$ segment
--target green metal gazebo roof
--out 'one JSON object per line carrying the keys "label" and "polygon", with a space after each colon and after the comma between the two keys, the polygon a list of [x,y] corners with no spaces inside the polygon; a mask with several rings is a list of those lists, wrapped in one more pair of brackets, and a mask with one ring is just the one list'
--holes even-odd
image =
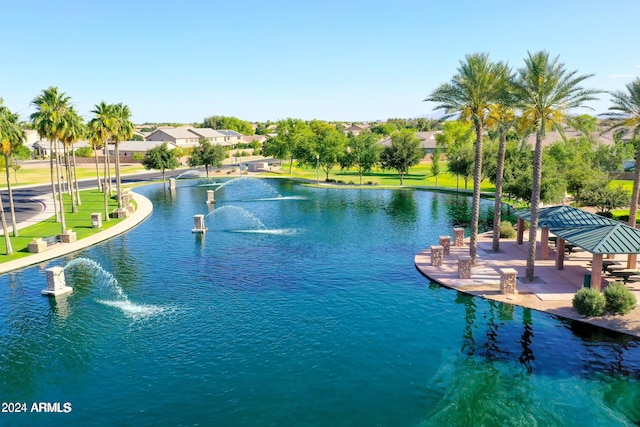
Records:
{"label": "green metal gazebo roof", "polygon": [[[612,225],[619,224],[619,222],[597,215],[588,212],[574,207],[562,205],[542,208],[539,209],[538,222],[538,226],[542,228],[577,227],[603,225]],[[516,210],[515,215],[526,221],[530,221],[531,213],[530,209]]]}
{"label": "green metal gazebo roof", "polygon": [[621,254],[640,253],[640,230],[620,223],[613,224],[573,227],[550,228],[550,232],[572,244],[594,254]]}
{"label": "green metal gazebo roof", "polygon": [[[564,206],[542,207],[539,211],[538,227],[549,228],[550,232],[572,244],[594,254],[621,254],[640,253],[640,230],[626,225],[614,220],[599,216],[577,208]],[[531,210],[516,210],[515,215],[524,220],[530,221]]]}

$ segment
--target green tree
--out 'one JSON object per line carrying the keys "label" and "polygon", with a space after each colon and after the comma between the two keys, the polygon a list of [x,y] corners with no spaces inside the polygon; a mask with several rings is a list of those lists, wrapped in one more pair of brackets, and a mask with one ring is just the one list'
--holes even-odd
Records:
{"label": "green tree", "polygon": [[75,213],[78,211],[77,205],[81,205],[80,194],[77,179],[75,154],[73,154],[73,161],[71,161],[70,151],[73,153],[73,144],[85,136],[86,132],[85,126],[82,119],[71,106],[67,111],[64,117],[64,122],[63,131],[61,137],[61,141],[63,144],[63,153],[65,161],[65,167],[68,185],[68,188],[72,203],[72,212]]}
{"label": "green tree", "polygon": [[390,135],[398,129],[396,125],[392,123],[382,123],[371,127],[370,130],[372,133],[377,134],[383,136],[388,136]]}
{"label": "green tree", "polygon": [[142,162],[143,166],[148,170],[162,170],[163,182],[165,179],[165,172],[167,169],[172,170],[179,166],[178,160],[174,151],[169,149],[166,142],[147,151]]}
{"label": "green tree", "polygon": [[348,138],[344,133],[338,130],[332,125],[324,121],[314,120],[309,125],[312,135],[300,144],[296,152],[296,157],[301,165],[316,166],[323,170],[328,181],[331,169],[338,163],[346,149]]}
{"label": "green tree", "polygon": [[248,121],[242,120],[236,117],[216,116],[212,116],[205,118],[201,124],[201,127],[206,128],[228,130],[232,130],[240,133],[244,135],[253,135],[255,132],[253,126]]}
{"label": "green tree", "polygon": [[432,174],[435,178],[435,186],[438,187],[438,177],[441,172],[440,161],[442,154],[442,148],[436,144],[436,146],[432,154],[432,158],[431,171]]}
{"label": "green tree", "polygon": [[444,149],[448,162],[448,171],[456,176],[458,181],[461,176],[465,181],[465,188],[467,188],[467,182],[472,177],[474,164],[474,153],[473,142],[474,138],[473,127],[470,123],[458,120],[444,122],[443,131],[435,136],[437,145]]}
{"label": "green tree", "polygon": [[[612,100],[611,101],[613,105],[608,109],[612,111],[606,115],[615,120],[614,129],[624,126],[633,128],[633,136],[635,140],[640,139],[640,78],[637,78],[626,85],[627,92],[617,91],[611,93]],[[629,225],[635,227],[637,219],[637,214],[640,192],[640,143],[638,143],[635,158],[635,169],[634,182],[631,196],[629,220]],[[628,256],[628,267],[635,267],[637,255],[633,254]]]}
{"label": "green tree", "polygon": [[285,159],[289,160],[289,174],[292,174],[292,166],[294,157],[296,152],[301,145],[311,138],[313,134],[307,123],[301,120],[290,118],[276,122],[276,131],[277,135],[268,139],[264,144],[263,151],[263,156],[272,156],[279,159]]}
{"label": "green tree", "polygon": [[[109,221],[108,200],[111,192],[112,182],[110,169],[108,142],[115,129],[114,117],[111,111],[111,106],[102,101],[100,104],[96,104],[92,112],[95,116],[89,123],[89,132],[93,147],[96,149],[101,146],[104,150],[103,175],[103,191],[104,199],[105,221]],[[96,160],[96,169],[97,167],[97,158]],[[99,179],[97,184],[100,185]]]}
{"label": "green tree", "polygon": [[615,187],[611,187],[606,184],[606,182],[600,181],[598,182],[594,182],[582,189],[581,193],[577,195],[577,200],[582,204],[586,206],[592,206],[596,208],[599,213],[606,214],[610,213],[613,210],[628,205],[630,201],[630,194],[620,186]]}
{"label": "green tree", "polygon": [[206,176],[209,177],[209,166],[221,168],[224,160],[226,157],[226,149],[221,145],[217,144],[213,145],[205,139],[201,139],[199,142],[199,146],[194,148],[191,155],[188,160],[188,164],[190,167],[205,166]]}
{"label": "green tree", "polygon": [[379,161],[381,149],[382,148],[379,142],[378,137],[369,131],[364,131],[349,139],[347,143],[348,145],[346,151],[340,160],[341,167],[345,169],[355,167],[359,175],[360,186],[362,183],[362,177],[364,173],[369,173]]}
{"label": "green tree", "polygon": [[[7,107],[3,105],[3,101],[0,97],[0,145],[4,158],[9,200],[12,225],[12,232],[14,237],[18,236],[13,195],[10,177],[10,168],[13,164],[12,159],[12,154],[17,147],[22,146],[25,139],[25,133],[19,123],[19,119],[17,114],[11,112]],[[13,253],[10,240],[3,208],[1,200],[0,202],[1,217],[7,253],[9,254]]]}
{"label": "green tree", "polygon": [[114,144],[116,183],[116,191],[118,204],[118,208],[122,209],[121,187],[120,168],[119,141],[131,140],[135,129],[135,126],[131,120],[131,112],[128,106],[121,103],[113,104],[109,108],[112,119],[113,126],[111,134],[111,139]]}
{"label": "green tree", "polygon": [[380,164],[383,169],[395,169],[398,173],[400,180],[400,185],[403,185],[403,181],[404,175],[408,173],[410,167],[418,164],[423,159],[423,153],[420,145],[420,141],[416,136],[414,131],[410,129],[405,129],[391,133],[391,144],[384,147],[380,157]]}
{"label": "green tree", "polygon": [[[60,151],[58,147],[58,143],[62,138],[64,127],[64,118],[70,107],[70,98],[63,92],[58,93],[58,88],[52,86],[47,89],[43,90],[41,94],[32,101],[37,111],[30,115],[34,128],[37,130],[40,137],[49,140],[51,145],[50,172],[52,192],[54,203],[54,209],[56,209],[56,218],[61,224],[62,232],[66,231],[66,225],[62,192],[62,185],[60,181]],[[57,179],[54,179],[54,165],[55,168]],[[56,207],[56,193],[58,197],[57,208]],[[58,192],[55,186],[57,180]]]}
{"label": "green tree", "polygon": [[489,54],[479,53],[469,55],[466,55],[465,60],[461,62],[456,74],[451,81],[436,88],[426,100],[438,103],[436,109],[444,109],[447,114],[458,114],[463,120],[470,120],[474,123],[476,138],[475,145],[474,176],[470,246],[469,252],[473,262],[476,263],[477,240],[480,205],[480,187],[482,179],[482,145],[486,122],[491,106],[498,101],[502,92],[503,81],[508,78],[507,67],[490,62]]}
{"label": "green tree", "polygon": [[566,122],[567,113],[570,109],[582,106],[587,101],[597,99],[593,96],[599,91],[581,88],[580,84],[592,75],[577,75],[577,71],[567,71],[564,64],[559,62],[559,57],[550,60],[548,52],[541,51],[534,53],[529,52],[525,62],[525,66],[519,69],[514,84],[514,93],[516,100],[516,107],[521,111],[523,123],[535,129],[536,141],[534,152],[529,241],[526,274],[527,281],[533,281],[534,275],[536,252],[536,236],[538,228],[538,220],[542,173],[542,142],[549,128],[558,128],[560,124]]}

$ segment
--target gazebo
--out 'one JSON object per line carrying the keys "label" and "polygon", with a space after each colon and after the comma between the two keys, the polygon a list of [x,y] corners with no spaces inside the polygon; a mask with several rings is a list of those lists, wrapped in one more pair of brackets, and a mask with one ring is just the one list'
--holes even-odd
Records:
{"label": "gazebo", "polygon": [[[557,249],[556,268],[563,269],[565,241],[575,246],[580,247],[593,255],[591,281],[591,287],[599,290],[602,276],[603,255],[626,254],[635,254],[640,253],[640,230],[626,225],[619,222],[572,207],[563,205],[540,209],[538,224],[541,230],[542,259],[548,259],[548,238],[550,230],[557,238]],[[522,245],[525,220],[530,220],[531,210],[519,210],[514,213],[518,216],[518,232],[517,243]]]}

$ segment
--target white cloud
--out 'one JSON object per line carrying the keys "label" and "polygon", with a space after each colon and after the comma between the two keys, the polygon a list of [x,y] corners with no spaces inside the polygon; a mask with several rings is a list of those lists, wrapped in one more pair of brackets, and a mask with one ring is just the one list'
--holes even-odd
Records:
{"label": "white cloud", "polygon": [[635,68],[640,68],[640,64],[636,64],[638,65],[635,65]]}
{"label": "white cloud", "polygon": [[634,77],[634,75],[632,74],[611,74],[607,76],[609,77],[608,78],[616,79],[623,78],[627,78]]}

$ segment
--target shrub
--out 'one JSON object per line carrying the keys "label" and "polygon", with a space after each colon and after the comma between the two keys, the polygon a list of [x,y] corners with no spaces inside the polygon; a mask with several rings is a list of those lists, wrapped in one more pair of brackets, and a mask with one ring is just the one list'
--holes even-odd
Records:
{"label": "shrub", "polygon": [[605,308],[607,312],[614,314],[626,314],[632,311],[636,305],[636,298],[628,288],[623,284],[619,282],[611,284],[605,289],[604,294],[606,301]]}
{"label": "shrub", "polygon": [[604,314],[605,306],[605,296],[597,290],[588,288],[581,288],[576,294],[573,299],[572,304],[573,306],[580,315],[587,317],[596,316],[600,316]]}
{"label": "shrub", "polygon": [[502,238],[508,238],[510,239],[515,237],[516,236],[516,232],[513,226],[510,222],[506,221],[502,221],[500,224],[500,228],[499,237]]}

